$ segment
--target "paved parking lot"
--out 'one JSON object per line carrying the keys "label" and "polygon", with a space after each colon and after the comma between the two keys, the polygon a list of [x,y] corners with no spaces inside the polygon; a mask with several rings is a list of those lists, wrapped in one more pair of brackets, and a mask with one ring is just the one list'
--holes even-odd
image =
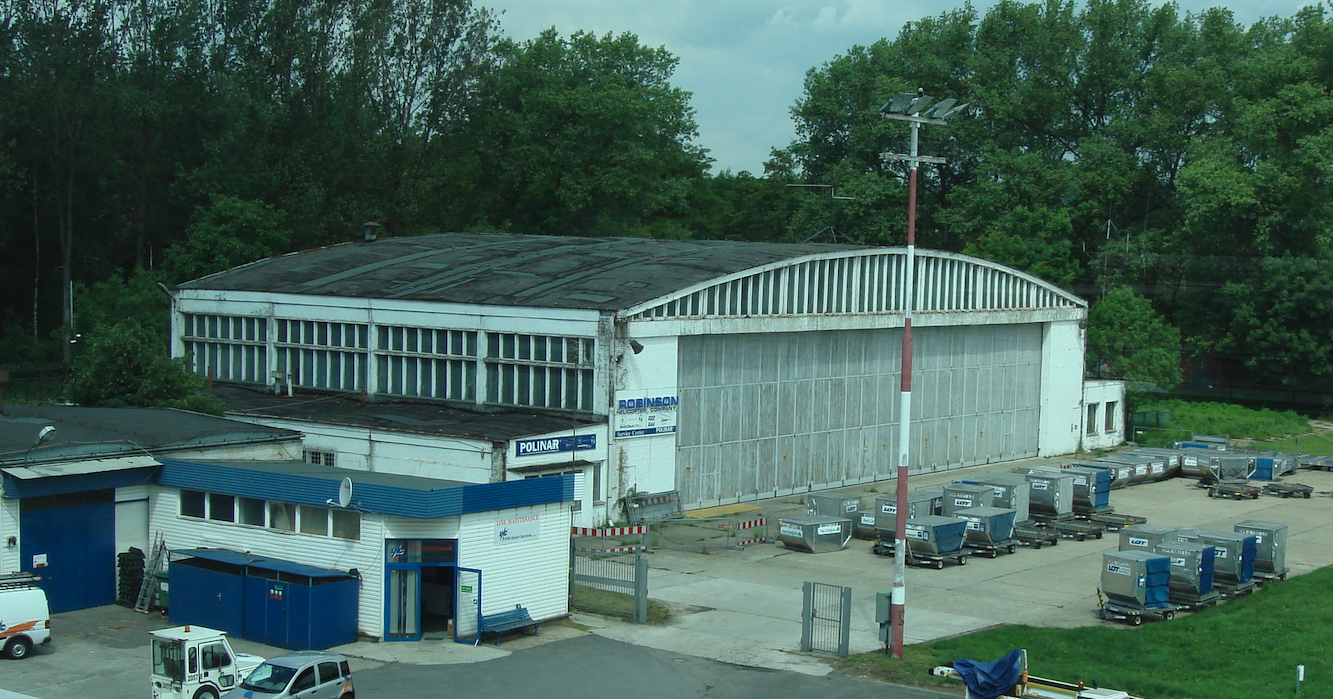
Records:
{"label": "paved parking lot", "polygon": [[[890,590],[894,559],[871,555],[869,542],[854,540],[844,551],[818,554],[795,552],[776,544],[758,544],[741,551],[719,550],[704,554],[662,549],[651,554],[650,596],[676,606],[678,615],[671,627],[643,629],[617,624],[596,632],[655,647],[732,662],[817,673],[828,671],[822,660],[793,654],[799,647],[802,581],[810,580],[853,587],[852,651],[863,652],[881,648],[874,619],[876,592]],[[1067,628],[1105,623],[1096,614],[1102,553],[1118,548],[1118,534],[1108,534],[1103,540],[1062,540],[1058,546],[1027,549],[993,559],[971,556],[966,566],[951,565],[942,570],[908,567],[906,639],[919,642],[1007,623]],[[1287,561],[1295,576],[1333,563],[1333,542],[1325,529],[1333,512],[1333,499],[1326,494],[1307,499],[1284,499],[1266,496],[1253,500],[1212,499],[1190,479],[1179,478],[1111,491],[1111,503],[1119,513],[1145,515],[1152,524],[1214,528],[1231,531],[1233,524],[1251,518],[1289,525]],[[798,496],[756,503],[769,517],[775,531],[777,517],[804,512]],[[1303,471],[1284,480],[1312,485],[1316,491],[1333,491],[1333,473]],[[949,482],[975,469],[912,478],[912,489]],[[880,483],[840,489],[842,493],[864,495],[868,503],[892,484]],[[1012,463],[981,470],[1010,470]]]}

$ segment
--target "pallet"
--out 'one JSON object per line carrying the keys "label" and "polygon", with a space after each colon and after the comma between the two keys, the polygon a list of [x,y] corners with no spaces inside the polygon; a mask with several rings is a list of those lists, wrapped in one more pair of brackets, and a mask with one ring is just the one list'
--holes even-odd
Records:
{"label": "pallet", "polygon": [[1313,487],[1308,485],[1297,483],[1267,483],[1262,488],[1264,494],[1284,498],[1289,498],[1294,497],[1307,499],[1311,498],[1314,491]]}
{"label": "pallet", "polygon": [[1291,569],[1285,567],[1279,571],[1255,571],[1253,575],[1254,581],[1261,584],[1269,582],[1285,580],[1290,570]]}
{"label": "pallet", "polygon": [[1214,588],[1221,596],[1225,600],[1230,600],[1253,593],[1258,588],[1254,581],[1233,584],[1228,582],[1218,582],[1214,581]]}
{"label": "pallet", "polygon": [[1055,546],[1059,543],[1060,537],[1058,533],[1035,527],[1028,527],[1016,527],[1014,533],[1020,544],[1031,548],[1038,549],[1045,545]]}
{"label": "pallet", "polygon": [[1073,539],[1079,541],[1090,539],[1102,539],[1105,529],[1095,524],[1070,521],[1051,521],[1045,525],[1063,538]]}
{"label": "pallet", "polygon": [[1225,483],[1215,483],[1207,486],[1209,498],[1226,498],[1239,500],[1244,499],[1257,499],[1264,490],[1256,486]]}
{"label": "pallet", "polygon": [[1100,615],[1103,620],[1118,621],[1126,621],[1135,626],[1141,625],[1144,615],[1157,615],[1165,622],[1174,619],[1176,612],[1181,611],[1181,607],[1171,604],[1163,607],[1145,608],[1134,608],[1113,603],[1109,601],[1102,601],[1100,611]]}
{"label": "pallet", "polygon": [[[967,564],[968,550],[964,549],[945,554],[924,554],[912,551],[909,546],[906,565],[922,567],[932,567],[938,570],[944,568],[945,561],[953,561],[959,566]],[[871,552],[877,555],[892,557],[896,556],[893,545],[888,545],[878,542],[872,546]]]}
{"label": "pallet", "polygon": [[1088,521],[1094,524],[1104,527],[1106,531],[1117,532],[1124,527],[1147,523],[1147,518],[1142,516],[1128,515],[1109,513],[1111,514],[1095,514],[1088,517]]}
{"label": "pallet", "polygon": [[1205,595],[1195,596],[1183,594],[1171,594],[1169,602],[1189,611],[1194,611],[1218,605],[1222,598],[1218,592],[1211,592]]}

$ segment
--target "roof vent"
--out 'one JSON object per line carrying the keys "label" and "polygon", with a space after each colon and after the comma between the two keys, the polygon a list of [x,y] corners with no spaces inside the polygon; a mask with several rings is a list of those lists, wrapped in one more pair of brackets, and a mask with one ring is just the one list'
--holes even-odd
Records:
{"label": "roof vent", "polygon": [[374,242],[378,236],[378,232],[382,227],[382,225],[373,221],[363,223],[363,237],[365,242]]}

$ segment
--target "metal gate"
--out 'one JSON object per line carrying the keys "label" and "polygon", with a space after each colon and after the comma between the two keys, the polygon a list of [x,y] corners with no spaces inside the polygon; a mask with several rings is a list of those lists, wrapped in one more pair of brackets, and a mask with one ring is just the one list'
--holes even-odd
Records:
{"label": "metal gate", "polygon": [[845,657],[849,654],[849,644],[852,588],[842,586],[806,581],[803,585],[803,604],[801,650],[823,652]]}
{"label": "metal gate", "polygon": [[571,564],[570,607],[598,613],[628,616],[634,623],[647,624],[648,565],[639,546],[628,552],[572,547]]}

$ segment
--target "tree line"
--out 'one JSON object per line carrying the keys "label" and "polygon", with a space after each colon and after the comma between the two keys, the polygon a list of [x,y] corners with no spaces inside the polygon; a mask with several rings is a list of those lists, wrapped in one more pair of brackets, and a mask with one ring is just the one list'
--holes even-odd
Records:
{"label": "tree line", "polygon": [[1226,356],[1257,380],[1328,386],[1333,378],[1333,320],[1327,315],[1333,154],[1333,45],[1327,13],[1320,5],[1244,27],[1222,7],[1194,14],[1140,0],[1001,2],[983,14],[968,6],[907,24],[896,37],[849,49],[806,73],[804,93],[792,109],[798,138],[773,152],[762,173],[711,173],[687,93],[671,84],[677,58],[630,35],[544,32],[527,42],[505,38],[495,13],[463,0],[12,0],[0,7],[0,250],[7,273],[0,282],[0,364],[70,360],[96,342],[151,347],[165,336],[165,286],[269,255],[353,239],[364,221],[379,221],[392,236],[451,230],[795,242],[813,237],[893,246],[906,238],[906,173],[882,154],[906,152],[906,128],[878,113],[889,96],[918,89],[973,105],[947,125],[923,128],[922,151],[948,160],[922,169],[919,243],[1008,263],[1095,300],[1089,337],[1090,371],[1170,385],[1179,380],[1180,357]]}

